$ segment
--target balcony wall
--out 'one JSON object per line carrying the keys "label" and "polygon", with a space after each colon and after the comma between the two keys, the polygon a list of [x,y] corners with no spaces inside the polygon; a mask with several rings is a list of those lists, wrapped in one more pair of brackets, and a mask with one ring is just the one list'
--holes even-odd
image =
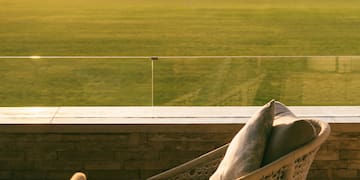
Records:
{"label": "balcony wall", "polygon": [[[85,108],[52,108],[0,108],[0,117],[2,125],[0,127],[0,142],[1,146],[0,155],[0,179],[68,179],[74,171],[85,171],[90,179],[143,179],[192,159],[230,141],[232,137],[243,125],[249,117],[258,107],[183,107],[173,108],[169,107],[155,108],[140,107],[124,108],[119,107]],[[302,117],[313,117],[328,121],[332,129],[331,135],[319,152],[312,166],[308,179],[360,179],[360,122],[359,107],[289,107],[297,114]]]}

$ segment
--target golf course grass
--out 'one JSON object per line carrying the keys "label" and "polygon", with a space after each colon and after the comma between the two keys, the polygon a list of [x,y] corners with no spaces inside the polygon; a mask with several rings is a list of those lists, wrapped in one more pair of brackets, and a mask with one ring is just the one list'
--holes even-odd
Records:
{"label": "golf course grass", "polygon": [[[0,56],[12,56],[31,55],[38,56],[57,55],[61,56],[72,55],[164,56],[245,55],[249,56],[268,55],[274,56],[331,55],[339,56],[360,55],[360,1],[354,0],[343,1],[339,0],[300,1],[282,0],[232,0],[218,1],[214,0],[180,1],[156,0],[66,0],[62,1],[50,0],[0,0]],[[360,87],[358,58],[342,58],[331,57],[320,59],[315,58],[273,59],[250,58],[246,59],[160,59],[154,63],[154,105],[260,105],[272,98],[278,99],[289,105],[360,105],[360,95],[357,91]],[[0,106],[46,106],[145,105],[152,105],[151,61],[144,59],[0,59]]]}

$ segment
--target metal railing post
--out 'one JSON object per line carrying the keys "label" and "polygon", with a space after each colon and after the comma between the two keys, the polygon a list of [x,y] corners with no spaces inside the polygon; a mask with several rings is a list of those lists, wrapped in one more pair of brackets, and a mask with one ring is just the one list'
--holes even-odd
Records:
{"label": "metal railing post", "polygon": [[154,106],[154,61],[159,60],[159,57],[155,56],[151,56],[153,57],[150,57],[151,63],[151,92],[152,106]]}

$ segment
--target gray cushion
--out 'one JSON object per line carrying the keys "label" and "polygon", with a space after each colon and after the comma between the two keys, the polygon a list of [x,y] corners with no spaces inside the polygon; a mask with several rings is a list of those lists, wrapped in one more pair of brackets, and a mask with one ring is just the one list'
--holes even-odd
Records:
{"label": "gray cushion", "polygon": [[269,135],[270,135],[274,117],[274,102],[273,100],[268,103],[262,107],[259,111],[252,116],[245,125],[236,135],[232,140],[225,154],[224,158],[221,162],[218,168],[215,172],[210,178],[212,180],[232,180],[242,176],[260,168],[267,140]]}
{"label": "gray cushion", "polygon": [[286,107],[287,106],[277,101],[276,100],[274,104],[275,108],[275,112],[274,110],[275,116],[275,122],[276,120],[277,119],[282,118],[282,121],[287,120],[293,121],[296,117],[296,116],[291,110]]}
{"label": "gray cushion", "polygon": [[305,120],[298,119],[286,106],[278,102],[275,102],[275,115],[274,125],[269,139],[266,148],[263,161],[262,166],[266,165],[276,160],[294,150],[295,150],[310,141],[316,136],[316,132],[314,127],[309,121]]}

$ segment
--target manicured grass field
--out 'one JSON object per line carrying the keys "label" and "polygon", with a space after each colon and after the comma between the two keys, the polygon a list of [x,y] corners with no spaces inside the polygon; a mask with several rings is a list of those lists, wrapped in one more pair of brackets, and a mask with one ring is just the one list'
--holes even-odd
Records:
{"label": "manicured grass field", "polygon": [[[290,0],[227,0],[223,1],[207,0],[183,0],[179,1],[157,0],[66,0],[62,1],[50,0],[0,0],[0,56],[11,55],[143,55],[304,55],[360,55],[360,0],[321,0],[317,1],[305,0],[297,2]],[[309,61],[303,59],[291,64],[275,60],[269,62],[252,60],[162,60],[155,62],[155,105],[259,105],[274,97],[291,105],[359,105],[360,101],[352,96],[360,97],[355,90],[359,83],[356,79],[358,64],[351,60],[352,70],[346,73],[339,71],[339,61],[334,65],[335,69],[320,71],[309,68]],[[1,59],[0,64],[0,106],[111,105],[151,105],[151,65],[149,60],[11,60]],[[313,88],[314,79],[320,79],[325,83],[335,86],[313,96],[308,95],[306,86]],[[293,88],[291,78],[302,83],[296,85],[303,88]],[[344,84],[349,85],[346,92],[339,91]],[[331,77],[338,81],[332,81],[324,77]],[[285,68],[291,65],[291,71]],[[328,62],[333,63],[331,57]]]}
{"label": "manicured grass field", "polygon": [[356,0],[304,0],[300,1],[284,0],[269,1],[265,0],[178,0],[174,1],[164,0],[65,0],[61,1],[51,0],[0,0],[0,55],[154,55],[358,55],[360,51],[360,1]]}

